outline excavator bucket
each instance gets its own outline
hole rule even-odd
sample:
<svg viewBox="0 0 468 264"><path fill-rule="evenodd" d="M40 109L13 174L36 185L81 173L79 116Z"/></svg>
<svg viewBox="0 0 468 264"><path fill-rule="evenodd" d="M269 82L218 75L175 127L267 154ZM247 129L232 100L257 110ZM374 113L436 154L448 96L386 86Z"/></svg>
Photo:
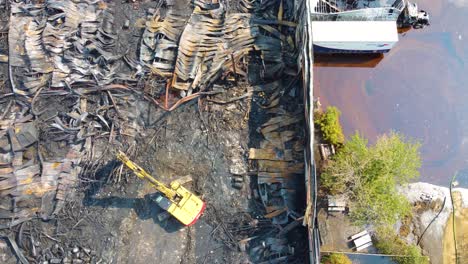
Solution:
<svg viewBox="0 0 468 264"><path fill-rule="evenodd" d="M175 181L179 183L181 185L183 185L194 180L192 178L190 175L186 175L188 176L181 177L176 180Z"/></svg>

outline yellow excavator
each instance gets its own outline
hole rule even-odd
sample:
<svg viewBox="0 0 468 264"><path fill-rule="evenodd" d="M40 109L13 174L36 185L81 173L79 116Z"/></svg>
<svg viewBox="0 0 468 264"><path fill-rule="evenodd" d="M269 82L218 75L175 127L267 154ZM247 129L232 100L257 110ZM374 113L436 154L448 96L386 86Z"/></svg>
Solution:
<svg viewBox="0 0 468 264"><path fill-rule="evenodd" d="M155 200L158 205L183 224L187 226L193 225L200 217L206 208L206 204L197 196L182 186L182 182L178 180L171 182L169 187L158 181L149 174L143 169L128 158L125 153L119 151L117 154L117 159L121 161L126 166L135 173L136 176L149 182L161 195L158 195Z"/></svg>

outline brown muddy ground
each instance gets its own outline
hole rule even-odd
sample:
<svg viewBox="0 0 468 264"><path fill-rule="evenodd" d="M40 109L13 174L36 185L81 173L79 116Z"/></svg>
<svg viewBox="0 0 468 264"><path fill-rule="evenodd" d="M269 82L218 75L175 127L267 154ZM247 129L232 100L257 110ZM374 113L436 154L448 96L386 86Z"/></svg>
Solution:
<svg viewBox="0 0 468 264"><path fill-rule="evenodd" d="M468 124L466 102L468 98L467 77L468 46L466 42L468 31L466 27L468 6L466 1L416 0L419 7L430 12L431 19L429 27L400 34L400 39L395 48L386 55L382 60L365 58L359 63L355 63L354 59L335 62L329 59L324 63L318 63L315 68L315 80L316 94L324 105L337 105L342 111L342 123L347 136L358 131L373 141L378 135L394 129L422 141L423 167L421 173L423 181L444 185L448 184L455 171L459 171L460 180L465 186L468 181L466 175L468 164L466 158L468 154L467 139Z"/></svg>
<svg viewBox="0 0 468 264"><path fill-rule="evenodd" d="M332 213L328 213L325 208L321 208L318 215L320 233L322 245L321 246L321 251L330 252L334 251L341 252L354 252L354 245L350 239L348 238L364 230L363 229L354 225L346 214L341 212ZM371 252L372 253L376 251L372 247L363 251L363 253Z"/></svg>

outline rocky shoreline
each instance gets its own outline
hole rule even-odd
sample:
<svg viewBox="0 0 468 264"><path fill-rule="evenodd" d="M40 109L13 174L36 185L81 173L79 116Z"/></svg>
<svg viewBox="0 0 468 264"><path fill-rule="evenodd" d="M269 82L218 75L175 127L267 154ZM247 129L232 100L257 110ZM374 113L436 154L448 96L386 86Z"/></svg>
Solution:
<svg viewBox="0 0 468 264"><path fill-rule="evenodd" d="M408 199L413 206L413 212L412 219L406 227L411 231L402 235L402 223L398 228L401 234L409 243L417 243L420 239L420 243L425 255L429 256L433 264L451 263L451 255L453 251L453 235L451 227L452 220L451 219L453 205L451 200L449 188L422 182L417 182L400 188L400 192ZM456 210L456 221L466 222L467 218L465 218L463 212L468 210L468 189L460 188L452 188L453 198ZM457 236L463 237L463 232L467 232L462 228L457 229Z"/></svg>

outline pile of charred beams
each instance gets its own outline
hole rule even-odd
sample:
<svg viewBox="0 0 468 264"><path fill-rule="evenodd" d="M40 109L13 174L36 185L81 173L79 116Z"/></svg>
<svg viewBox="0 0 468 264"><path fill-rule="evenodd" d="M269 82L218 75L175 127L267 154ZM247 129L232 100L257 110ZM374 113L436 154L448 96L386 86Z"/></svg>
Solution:
<svg viewBox="0 0 468 264"><path fill-rule="evenodd" d="M266 260L270 263L283 263L289 261L297 254L296 250L303 250L293 246L287 238L289 232L302 224L302 210L298 191L303 184L304 165L303 160L303 135L300 128L302 119L300 112L291 112L284 109L280 104L280 90L276 90L265 104L265 112L272 117L260 126L259 131L263 137L258 148L251 148L249 152L249 158L252 162L250 175L256 175L259 195L266 212L263 218L270 221L273 226L269 232L259 237L250 237L240 241L243 246L247 246L251 244L250 255L255 256L257 261Z"/></svg>
<svg viewBox="0 0 468 264"><path fill-rule="evenodd" d="M301 107L285 107L285 97L291 102L298 99L296 94L298 86L289 91L288 86L281 85L281 81L274 81L266 85L250 86L250 90L262 89L263 96L258 95L256 102L266 116L265 121L259 125L257 131L262 138L257 147L249 149L250 171L245 171L235 166L231 166L232 182L233 186L241 190L255 186L253 193L257 206L263 209L223 218L215 209L209 208L206 213L206 217L214 222L215 229L214 238L223 242L225 246L233 250L240 250L248 253L254 263L296 263L303 263L304 258L298 258L307 247L300 238L301 229L295 229L303 224L303 218L304 202L300 202L304 190L303 185L304 170L303 155L303 122L301 112ZM245 177L249 177L250 187L246 184ZM287 92L287 96L282 96Z"/></svg>
<svg viewBox="0 0 468 264"><path fill-rule="evenodd" d="M0 54L0 62L7 62L8 85L1 89L0 114L0 229L13 229L30 220L38 221L53 219L60 213L82 176L94 173L103 154L117 148L131 151L136 136L142 133L143 127L138 121L138 100L145 100L169 111L188 101L225 92L227 86L249 80L248 94L262 93L269 99L264 111L275 116L262 126L261 132L265 139L260 148L250 150L250 159L257 161L259 193L267 212L265 217L281 230L251 244L255 239L242 232L241 248L248 250L259 260L283 261L293 254L284 237L290 229L298 224L293 190L289 181L302 170L300 145L290 127L300 121L278 105L281 97L279 80L284 73L295 75L295 55L293 12L294 1L260 0L221 1L213 0L193 0L193 12L188 16L171 8L172 1L159 1L158 6L166 5L167 9L149 9L144 23L140 46L136 54L118 50L113 1L95 0L22 0L3 2L9 12L9 27L5 24L0 25L0 30L8 33L8 54ZM62 260L66 258L62 251L41 250L31 230L26 242L7 237L20 262ZM30 252L26 256L21 252L27 248Z"/></svg>

